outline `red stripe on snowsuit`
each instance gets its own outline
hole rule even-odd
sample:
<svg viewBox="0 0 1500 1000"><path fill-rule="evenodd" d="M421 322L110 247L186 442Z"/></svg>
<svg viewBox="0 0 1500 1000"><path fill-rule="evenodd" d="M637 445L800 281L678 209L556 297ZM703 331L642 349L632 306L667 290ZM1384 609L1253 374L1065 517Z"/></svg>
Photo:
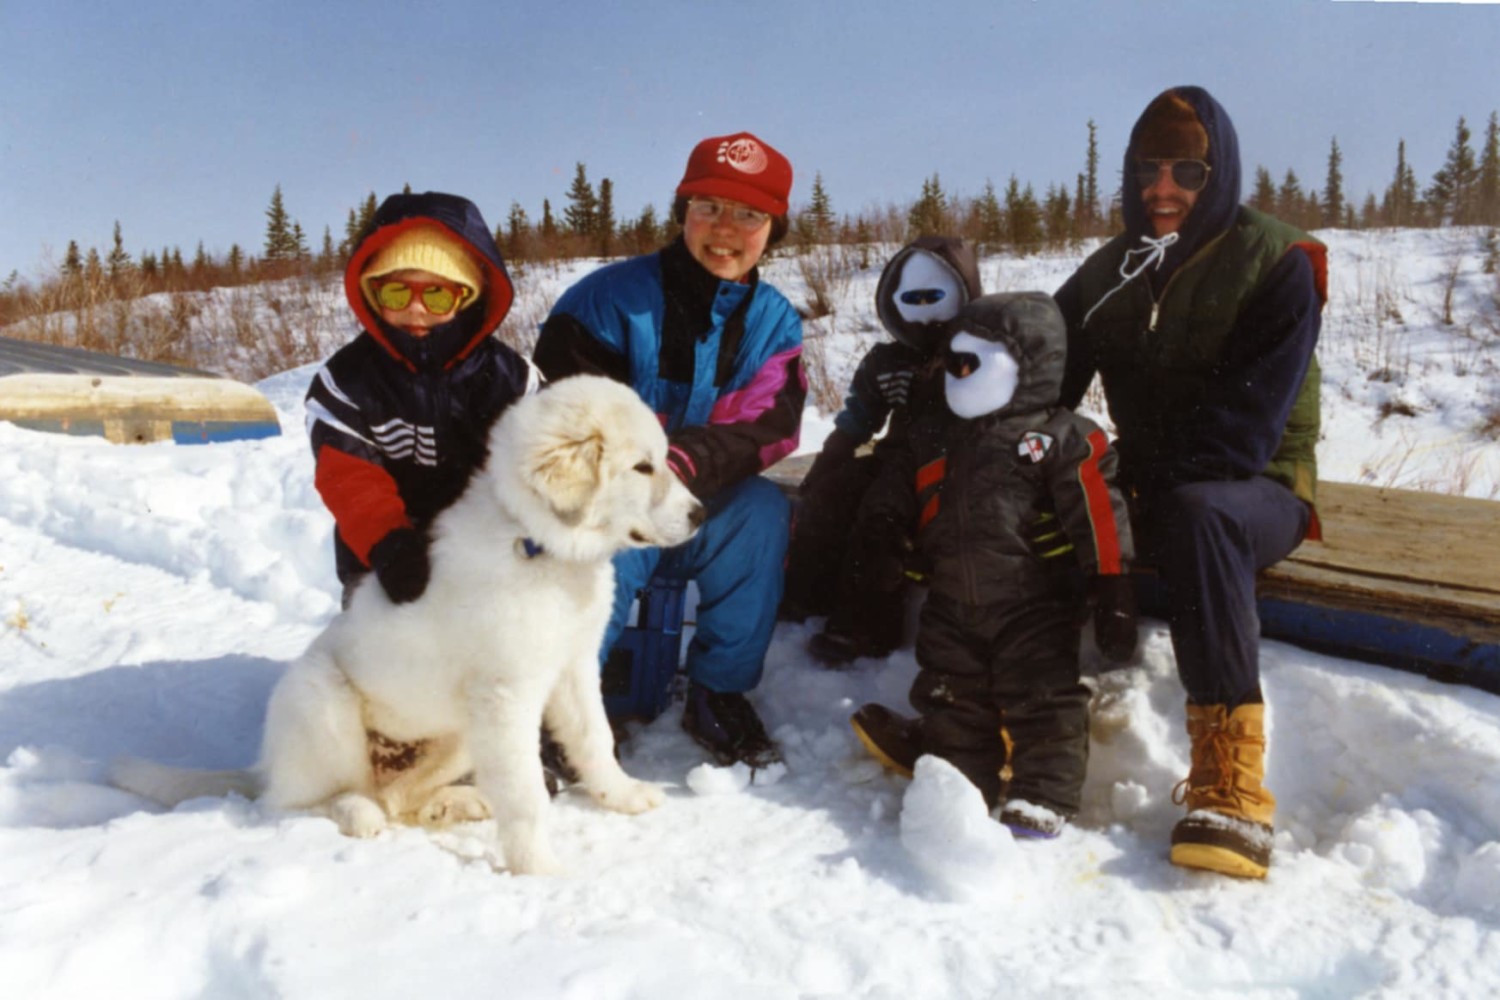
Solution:
<svg viewBox="0 0 1500 1000"><path fill-rule="evenodd" d="M946 456L943 456L917 469L915 480L916 490L918 496L930 488L935 489L946 476ZM919 516L918 529L925 527L938 513L940 505L940 492L935 491L923 506Z"/></svg>
<svg viewBox="0 0 1500 1000"><path fill-rule="evenodd" d="M1118 575L1124 572L1121 547L1108 486L1099 468L1099 460L1108 448L1108 440L1102 430L1096 430L1088 434L1089 454L1078 466L1078 479L1084 495L1097 553L1097 572L1101 575Z"/></svg>
<svg viewBox="0 0 1500 1000"><path fill-rule="evenodd" d="M315 472L315 487L334 518L340 535L347 546L364 564L369 565L369 550L393 529L412 526L394 479L386 469L324 444L317 457Z"/></svg>

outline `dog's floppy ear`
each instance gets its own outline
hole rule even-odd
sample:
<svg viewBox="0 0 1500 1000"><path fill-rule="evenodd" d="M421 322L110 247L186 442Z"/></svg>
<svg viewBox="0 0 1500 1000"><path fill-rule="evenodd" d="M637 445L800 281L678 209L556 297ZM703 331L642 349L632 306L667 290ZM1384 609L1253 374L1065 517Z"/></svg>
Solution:
<svg viewBox="0 0 1500 1000"><path fill-rule="evenodd" d="M542 436L527 463L528 478L532 486L549 504L564 523L573 526L580 522L601 486L601 467L604 451L604 436L601 429L585 419L578 419L571 424L565 420L559 420ZM581 414L573 413L574 418L582 418Z"/></svg>

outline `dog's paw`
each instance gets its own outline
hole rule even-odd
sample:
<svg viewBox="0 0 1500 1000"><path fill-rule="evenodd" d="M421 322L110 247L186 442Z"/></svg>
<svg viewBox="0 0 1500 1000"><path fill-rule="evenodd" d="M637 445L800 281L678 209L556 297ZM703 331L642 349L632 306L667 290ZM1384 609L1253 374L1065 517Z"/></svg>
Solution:
<svg viewBox="0 0 1500 1000"><path fill-rule="evenodd" d="M489 819L492 813L488 802L475 787L467 785L450 785L436 790L415 816L421 826L440 827Z"/></svg>
<svg viewBox="0 0 1500 1000"><path fill-rule="evenodd" d="M358 838L370 838L385 830L388 825L387 815L380 805L365 796L354 794L346 794L335 799L329 804L328 813L343 834Z"/></svg>
<svg viewBox="0 0 1500 1000"><path fill-rule="evenodd" d="M596 801L602 806L613 811L629 814L637 814L659 807L665 800L665 793L661 786L650 782L627 779L626 781L598 790L595 794Z"/></svg>

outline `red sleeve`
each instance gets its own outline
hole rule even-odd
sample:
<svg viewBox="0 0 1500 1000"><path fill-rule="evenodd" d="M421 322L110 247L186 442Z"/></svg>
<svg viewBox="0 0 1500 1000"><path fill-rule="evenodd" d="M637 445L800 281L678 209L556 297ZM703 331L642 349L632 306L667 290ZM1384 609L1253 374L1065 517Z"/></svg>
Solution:
<svg viewBox="0 0 1500 1000"><path fill-rule="evenodd" d="M395 528L412 526L394 479L386 469L325 444L318 452L314 485L334 518L343 541L366 566L370 548Z"/></svg>

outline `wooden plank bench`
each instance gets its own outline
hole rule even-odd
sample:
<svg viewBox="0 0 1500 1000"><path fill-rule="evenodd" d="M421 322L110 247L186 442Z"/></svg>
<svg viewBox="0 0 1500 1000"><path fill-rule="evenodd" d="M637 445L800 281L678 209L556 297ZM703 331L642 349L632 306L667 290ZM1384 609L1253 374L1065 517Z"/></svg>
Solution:
<svg viewBox="0 0 1500 1000"><path fill-rule="evenodd" d="M1341 656L1377 662L1500 693L1500 502L1324 481L1317 488L1323 540L1304 542L1290 557L1261 574L1258 591L1263 634ZM792 493L810 466L813 455L787 458L768 472L771 479Z"/></svg>

